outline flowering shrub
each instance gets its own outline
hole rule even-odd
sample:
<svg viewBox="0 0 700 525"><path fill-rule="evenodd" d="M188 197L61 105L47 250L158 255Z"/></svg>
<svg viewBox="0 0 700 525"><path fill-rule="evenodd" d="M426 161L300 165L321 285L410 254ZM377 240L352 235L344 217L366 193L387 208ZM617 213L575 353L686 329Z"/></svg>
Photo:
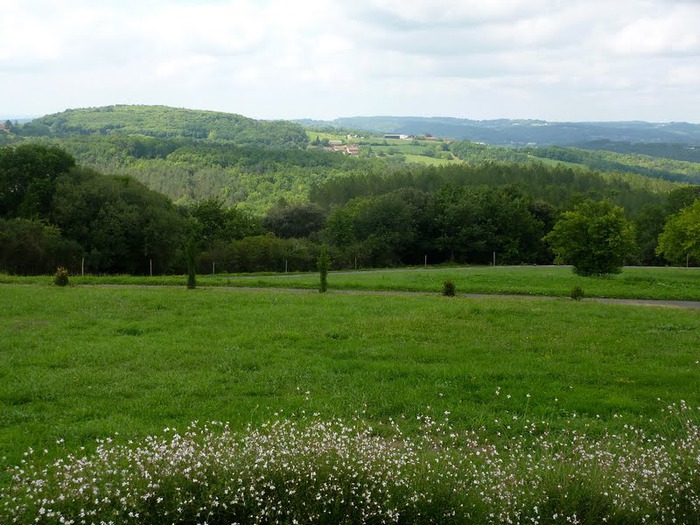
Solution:
<svg viewBox="0 0 700 525"><path fill-rule="evenodd" d="M63 287L69 285L69 272L66 268L62 267L58 267L54 275L54 284L57 286L61 286Z"/></svg>
<svg viewBox="0 0 700 525"><path fill-rule="evenodd" d="M279 421L237 432L224 423L194 424L183 433L167 428L162 435L120 445L108 440L99 442L95 452L82 457L70 455L46 465L30 454L14 471L12 486L0 494L0 523L126 524L343 523L696 523L700 512L700 427L687 416L677 437L652 436L628 426L625 433L593 439L572 431L551 432L533 425L523 435L492 442L481 432L455 432L446 421L440 423L422 417L422 433L411 439L394 424L380 434L359 421Z"/></svg>

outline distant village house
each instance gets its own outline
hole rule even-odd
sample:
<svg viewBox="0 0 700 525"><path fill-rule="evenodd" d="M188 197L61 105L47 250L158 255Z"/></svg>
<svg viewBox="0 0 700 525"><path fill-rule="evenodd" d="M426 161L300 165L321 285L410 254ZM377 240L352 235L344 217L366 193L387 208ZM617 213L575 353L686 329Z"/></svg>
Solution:
<svg viewBox="0 0 700 525"><path fill-rule="evenodd" d="M329 140L329 146L324 149L329 151L340 152L347 155L359 155L359 147L350 145L344 145L342 140Z"/></svg>

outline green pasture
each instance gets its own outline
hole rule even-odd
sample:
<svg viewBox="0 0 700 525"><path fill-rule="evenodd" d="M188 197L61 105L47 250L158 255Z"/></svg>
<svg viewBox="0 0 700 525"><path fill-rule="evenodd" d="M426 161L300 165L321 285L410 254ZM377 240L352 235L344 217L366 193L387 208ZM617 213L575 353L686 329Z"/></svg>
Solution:
<svg viewBox="0 0 700 525"><path fill-rule="evenodd" d="M317 137L320 140L341 140L347 143L347 134L338 134L325 132L321 132L306 130L306 134L310 141L314 141Z"/></svg>
<svg viewBox="0 0 700 525"><path fill-rule="evenodd" d="M380 425L394 419L410 433L420 414L439 418L448 411L452 424L461 429L485 427L487 432L506 433L530 420L595 433L631 422L663 432L662 408L681 399L695 407L700 406L700 318L695 310L577 302L564 298L449 298L438 295L343 294L221 288L72 286L61 288L52 286L0 284L0 456L4 466L16 464L28 447L53 453L90 446L97 439L118 434L125 439L198 421L224 420L238 427L275 418L318 414L322 419L359 417Z"/></svg>
<svg viewBox="0 0 700 525"><path fill-rule="evenodd" d="M426 148L434 149L436 145L441 146L444 142L421 140L385 139L381 136L371 137L364 137L360 139L352 138L348 139L347 134L337 134L325 132L318 132L310 130L306 130L308 138L312 141L317 139L333 141L334 140L341 140L345 144L356 144L360 141L364 148L371 147L375 154L379 153L390 156L399 154L405 157L406 162L434 166L441 166L456 162L463 162L456 158L449 159L428 156L424 154ZM559 162L553 161L549 161L553 164L557 164Z"/></svg>
<svg viewBox="0 0 700 525"><path fill-rule="evenodd" d="M625 268L620 274L602 277L584 277L575 275L569 267L530 267L526 266L506 267L482 267L459 267L396 269L330 273L329 278L329 289L346 290L412 291L417 292L439 293L445 281L451 281L455 283L457 293L468 294L534 295L541 296L569 297L574 287L581 287L586 297L595 298L651 299L668 300L700 300L700 268ZM263 276L238 276L214 277L203 282L233 286L258 286L304 288L314 288L318 286L318 276L314 274L298 274L292 275L276 274Z"/></svg>
<svg viewBox="0 0 700 525"><path fill-rule="evenodd" d="M441 166L450 164L455 163L461 163L462 161L454 157L450 160L442 158L435 157L431 157L419 154L405 154L406 162L411 163L415 163L433 166Z"/></svg>
<svg viewBox="0 0 700 525"><path fill-rule="evenodd" d="M575 275L569 266L499 266L495 267L473 266L454 266L436 267L428 266L409 268L329 272L329 286L331 290L394 291L440 293L445 281L455 282L457 294L486 294L569 297L574 287L580 287L587 298L607 298L700 301L700 268L667 267L663 268L639 267L627 267L620 274L601 277L583 277ZM207 287L245 287L318 289L319 274L312 272L303 274L290 273L228 274L201 274L197 276L197 285ZM86 276L70 276L70 283L77 285L183 286L187 278L181 275L155 276ZM36 284L51 285L51 276L18 277L0 274L0 284Z"/></svg>

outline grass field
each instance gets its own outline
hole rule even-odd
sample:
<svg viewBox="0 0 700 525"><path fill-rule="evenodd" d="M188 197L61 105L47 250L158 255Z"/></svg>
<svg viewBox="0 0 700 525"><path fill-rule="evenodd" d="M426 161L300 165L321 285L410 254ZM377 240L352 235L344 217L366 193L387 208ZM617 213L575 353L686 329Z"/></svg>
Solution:
<svg viewBox="0 0 700 525"><path fill-rule="evenodd" d="M361 421L372 425L374 434L391 436L394 423L412 444L420 441L426 419L447 420L454 432L478 431L481 438L523 453L510 467L524 473L528 461L539 461L526 452L538 440L562 429L568 435L602 437L638 428L663 440L683 439L684 428L667 406L681 404L700 411L700 316L691 309L577 302L567 298L443 297L437 292L445 278L454 279L459 292L474 291L565 295L581 280L563 268L458 268L330 275L330 286L388 290L425 290L428 294L324 294L267 288L238 290L234 286L317 286L317 276L200 277L200 283L220 286L185 290L183 277L172 278L180 286L138 286L170 282L122 277L115 281L136 286L48 286L49 279L4 278L0 290L0 489L10 483L10 467L19 463L27 449L46 450L46 459L96 449L96 440L115 439L120 442L162 432L164 428L184 428L193 421L229 421L232 429L257 428L269 421ZM634 269L609 279L583 280L585 292L610 295L679 298L697 298L697 269ZM524 499L542 502L539 492ZM671 481L669 494L680 494ZM603 508L595 516L611 515ZM656 457L638 450L640 457Z"/></svg>
<svg viewBox="0 0 700 525"><path fill-rule="evenodd" d="M576 275L567 267L518 267L484 267L426 268L332 273L329 277L329 286L334 289L434 292L438 294L446 280L454 281L457 293L553 296L558 297L568 297L574 287L583 288L586 297L640 299L700 300L700 268L626 268L621 274L603 277L581 277ZM317 286L318 276L314 274L307 275L229 276L210 280L211 284L225 284L235 286L259 286L313 288Z"/></svg>
<svg viewBox="0 0 700 525"><path fill-rule="evenodd" d="M506 267L418 267L405 269L371 270L351 272L330 272L329 277L330 289L342 290L405 291L439 293L447 280L454 282L458 294L534 295L538 296L569 297L574 287L581 287L586 297L603 298L678 300L700 301L700 268L665 268L627 267L621 274L602 277L581 277L574 274L569 267L540 267L528 266ZM291 274L233 274L197 275L197 281L200 286L294 288L317 289L319 276L315 273ZM185 284L185 276L165 276L143 277L121 276L71 276L71 283L78 285L98 285L103 284L126 285L178 286ZM0 274L0 284L52 284L52 277L19 277Z"/></svg>
<svg viewBox="0 0 700 525"><path fill-rule="evenodd" d="M700 323L696 310L577 303L569 300L477 299L412 296L328 295L261 290L256 292L216 289L188 291L183 288L65 288L5 285L0 288L1 323L0 362L0 400L1 404L0 455L15 463L27 447L47 448L59 438L72 448L117 431L130 436L196 420L228 420L238 425L266 420L278 413L318 413L326 417L350 417L357 413L376 422L450 412L452 421L462 427L478 427L516 416L556 422L573 417L593 426L616 424L618 417L654 419L665 405L681 399L698 406Z"/></svg>
<svg viewBox="0 0 700 525"><path fill-rule="evenodd" d="M405 154L406 162L410 163L414 163L427 165L432 166L442 166L454 163L459 163L463 161L455 158L451 159L447 159L436 157L431 157L424 155L416 154L412 154L408 153L410 154Z"/></svg>

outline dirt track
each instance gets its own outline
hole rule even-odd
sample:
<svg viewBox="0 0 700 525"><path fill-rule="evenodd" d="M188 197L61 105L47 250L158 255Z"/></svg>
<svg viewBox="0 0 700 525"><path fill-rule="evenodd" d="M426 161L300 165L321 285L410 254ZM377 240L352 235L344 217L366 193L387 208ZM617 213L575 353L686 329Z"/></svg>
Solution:
<svg viewBox="0 0 700 525"><path fill-rule="evenodd" d="M614 304L624 304L640 306L647 306L694 309L700 309L700 301L660 300L638 299L598 298L592 297L582 299L582 302L594 302ZM438 295L430 292L408 291L351 290L334 289L329 289L327 293L336 294L398 295ZM534 300L540 299L543 300L571 300L566 297L551 296L488 294L463 294L457 293L457 297L478 298L504 298ZM267 288L247 287L231 287L226 289L251 291L270 290L283 291L291 293L319 293L314 289L265 287Z"/></svg>

